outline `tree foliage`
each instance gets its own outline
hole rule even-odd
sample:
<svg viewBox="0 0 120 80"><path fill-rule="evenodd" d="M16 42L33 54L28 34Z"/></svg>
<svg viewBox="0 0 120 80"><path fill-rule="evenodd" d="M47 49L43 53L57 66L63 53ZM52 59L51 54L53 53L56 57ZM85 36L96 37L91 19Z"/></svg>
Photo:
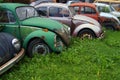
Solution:
<svg viewBox="0 0 120 80"><path fill-rule="evenodd" d="M2 0L0 0L0 3L4 1Z"/></svg>

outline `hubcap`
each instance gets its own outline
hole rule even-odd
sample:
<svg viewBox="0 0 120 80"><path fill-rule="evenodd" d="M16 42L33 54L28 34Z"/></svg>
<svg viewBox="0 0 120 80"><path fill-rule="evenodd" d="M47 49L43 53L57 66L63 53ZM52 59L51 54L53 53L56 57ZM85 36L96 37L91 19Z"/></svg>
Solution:
<svg viewBox="0 0 120 80"><path fill-rule="evenodd" d="M87 38L88 39L92 39L92 35L88 33L85 33L81 35L81 37L82 39Z"/></svg>
<svg viewBox="0 0 120 80"><path fill-rule="evenodd" d="M48 49L47 45L43 44L38 44L34 46L32 52L33 53L44 54L49 53L49 49Z"/></svg>

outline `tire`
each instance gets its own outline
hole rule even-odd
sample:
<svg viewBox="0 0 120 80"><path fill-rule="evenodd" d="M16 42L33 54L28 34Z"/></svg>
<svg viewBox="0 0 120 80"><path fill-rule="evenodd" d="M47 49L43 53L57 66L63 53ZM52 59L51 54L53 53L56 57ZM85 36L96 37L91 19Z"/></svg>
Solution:
<svg viewBox="0 0 120 80"><path fill-rule="evenodd" d="M91 39L95 38L95 36L94 32L92 32L92 31L88 29L83 29L85 30L80 31L78 35L78 37L82 38L80 39L86 39L84 38Z"/></svg>
<svg viewBox="0 0 120 80"><path fill-rule="evenodd" d="M44 40L39 39L36 39L32 40L29 44L27 49L27 53L29 57L33 57L35 53L36 54L39 54L44 55L50 53L51 50L50 49L46 43L44 42L42 41Z"/></svg>
<svg viewBox="0 0 120 80"><path fill-rule="evenodd" d="M112 25L108 25L107 24L106 29L114 31L115 29Z"/></svg>

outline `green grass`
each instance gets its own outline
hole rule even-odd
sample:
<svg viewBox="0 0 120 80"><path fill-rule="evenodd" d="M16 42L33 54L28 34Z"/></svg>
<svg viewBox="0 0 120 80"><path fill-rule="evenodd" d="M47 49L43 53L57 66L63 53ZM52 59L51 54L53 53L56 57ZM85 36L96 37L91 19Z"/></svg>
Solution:
<svg viewBox="0 0 120 80"><path fill-rule="evenodd" d="M80 40L77 38L72 38L70 47L66 50L64 51L60 54L54 54L56 53L49 54L45 56L35 55L35 57L33 58L29 58L26 56L17 64L8 71L2 75L0 76L0 80L120 80L120 32L118 31L107 31L105 34L105 38L101 40L100 39L88 40Z"/></svg>

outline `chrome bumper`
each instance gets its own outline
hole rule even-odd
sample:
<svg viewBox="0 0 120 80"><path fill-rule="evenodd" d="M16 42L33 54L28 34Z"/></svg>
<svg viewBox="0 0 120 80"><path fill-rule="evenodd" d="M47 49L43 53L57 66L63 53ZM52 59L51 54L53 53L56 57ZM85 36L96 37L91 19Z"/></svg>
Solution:
<svg viewBox="0 0 120 80"><path fill-rule="evenodd" d="M22 50L16 55L14 55L16 56L1 66L0 67L0 75L9 69L16 63L24 56L24 49L20 49Z"/></svg>

